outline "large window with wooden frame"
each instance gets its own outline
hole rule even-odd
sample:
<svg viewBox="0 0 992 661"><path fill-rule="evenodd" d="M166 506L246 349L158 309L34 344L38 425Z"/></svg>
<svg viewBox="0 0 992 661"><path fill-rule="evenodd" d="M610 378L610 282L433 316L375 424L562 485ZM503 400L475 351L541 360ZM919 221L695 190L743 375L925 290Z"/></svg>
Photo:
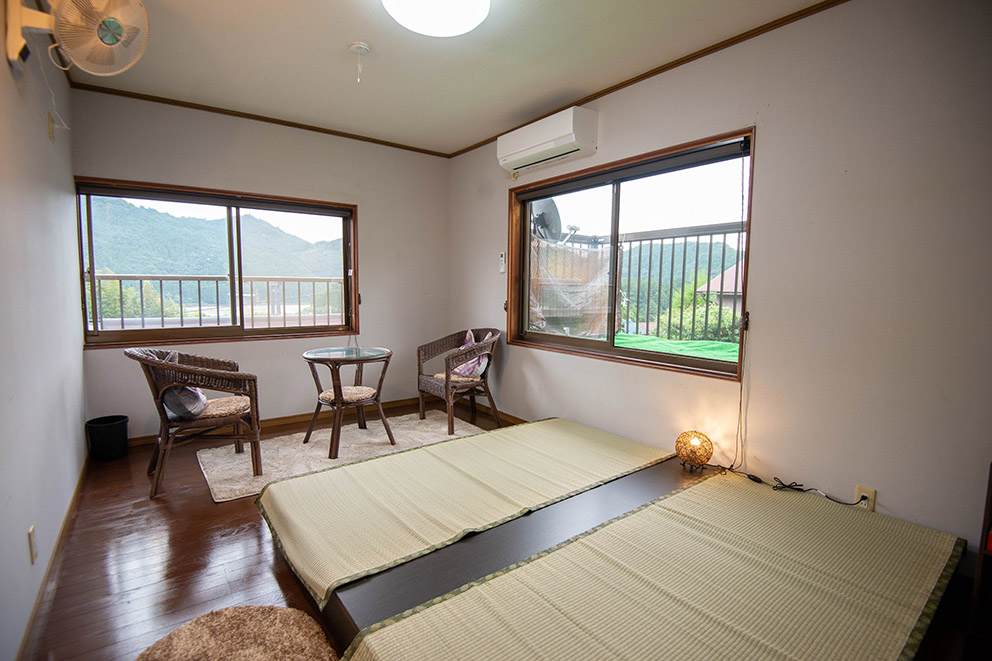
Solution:
<svg viewBox="0 0 992 661"><path fill-rule="evenodd" d="M356 206L207 190L77 179L81 277L86 344L141 344L238 337L349 334L358 331L356 221Z"/></svg>
<svg viewBox="0 0 992 661"><path fill-rule="evenodd" d="M508 309L509 343L738 379L740 372L742 327L746 327L746 271L748 247L752 129L666 149L575 174L511 189L510 194L511 240Z"/></svg>

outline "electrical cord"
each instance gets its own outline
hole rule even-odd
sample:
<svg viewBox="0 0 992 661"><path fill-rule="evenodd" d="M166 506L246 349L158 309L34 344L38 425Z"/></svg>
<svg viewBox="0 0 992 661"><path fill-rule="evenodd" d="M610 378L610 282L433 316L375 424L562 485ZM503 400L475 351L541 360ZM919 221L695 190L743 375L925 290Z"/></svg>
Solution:
<svg viewBox="0 0 992 661"><path fill-rule="evenodd" d="M784 483L779 477L773 477L775 484L771 485L773 490L778 491L788 490L789 491L808 492L812 491L834 502L842 505L853 506L869 499L867 495L862 495L857 501L851 502L842 501L832 497L817 488L805 488L804 485L796 482ZM712 464L707 464L708 467L744 476L755 483L764 484L766 483L757 475L738 470L732 467L728 467Z"/></svg>
<svg viewBox="0 0 992 661"><path fill-rule="evenodd" d="M830 500L839 504L852 506L858 504L863 501L868 499L868 495L863 495L857 501L851 502L842 501L834 498L828 495L822 491L816 488L804 488L804 484L793 482L786 484L780 478L774 477L775 484L772 486L773 490L779 491L784 490L789 490L803 492L808 492L813 491Z"/></svg>
<svg viewBox="0 0 992 661"><path fill-rule="evenodd" d="M735 452L734 457L730 465L730 470L736 471L737 466L743 466L745 458L746 428L744 408L745 375L742 371L739 388L739 401L737 425L735 441ZM749 321L749 313L745 311L740 320L741 347L740 358L742 370L748 369L747 356Z"/></svg>

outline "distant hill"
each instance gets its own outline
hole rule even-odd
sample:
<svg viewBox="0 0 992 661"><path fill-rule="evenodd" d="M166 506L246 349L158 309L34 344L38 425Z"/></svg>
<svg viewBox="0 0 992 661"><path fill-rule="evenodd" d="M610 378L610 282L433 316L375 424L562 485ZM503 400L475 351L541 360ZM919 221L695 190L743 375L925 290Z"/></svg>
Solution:
<svg viewBox="0 0 992 661"><path fill-rule="evenodd" d="M228 273L227 229L225 221L173 216L156 210L135 206L121 199L93 196L91 200L94 222L93 239L95 267L99 271L107 270L116 274L146 274L219 275ZM243 269L246 276L319 277L340 277L342 273L341 239L311 244L251 215L243 214L241 218Z"/></svg>

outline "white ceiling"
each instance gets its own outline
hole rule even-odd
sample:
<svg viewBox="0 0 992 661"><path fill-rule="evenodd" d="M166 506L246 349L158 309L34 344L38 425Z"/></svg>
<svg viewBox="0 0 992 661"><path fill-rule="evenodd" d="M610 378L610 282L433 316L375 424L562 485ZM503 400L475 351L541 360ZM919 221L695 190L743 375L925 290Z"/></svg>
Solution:
<svg viewBox="0 0 992 661"><path fill-rule="evenodd" d="M489 18L471 33L450 39L419 36L396 24L377 0L145 0L150 26L148 47L136 65L117 77L94 77L74 69L69 73L73 82L288 121L445 154L462 150L675 60L811 6L810 0L493 0ZM356 81L358 58L348 47L354 41L368 42L373 52L362 59L361 83Z"/></svg>

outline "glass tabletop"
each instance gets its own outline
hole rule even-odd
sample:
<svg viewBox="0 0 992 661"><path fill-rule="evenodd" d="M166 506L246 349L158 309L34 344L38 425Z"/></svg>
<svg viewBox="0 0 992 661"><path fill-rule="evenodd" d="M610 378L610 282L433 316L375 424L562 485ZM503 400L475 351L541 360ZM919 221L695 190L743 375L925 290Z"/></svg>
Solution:
<svg viewBox="0 0 992 661"><path fill-rule="evenodd" d="M303 353L303 358L307 360L335 360L360 359L380 357L390 353L390 349L379 347L361 347L348 346L344 347L332 347L315 349L309 350Z"/></svg>

